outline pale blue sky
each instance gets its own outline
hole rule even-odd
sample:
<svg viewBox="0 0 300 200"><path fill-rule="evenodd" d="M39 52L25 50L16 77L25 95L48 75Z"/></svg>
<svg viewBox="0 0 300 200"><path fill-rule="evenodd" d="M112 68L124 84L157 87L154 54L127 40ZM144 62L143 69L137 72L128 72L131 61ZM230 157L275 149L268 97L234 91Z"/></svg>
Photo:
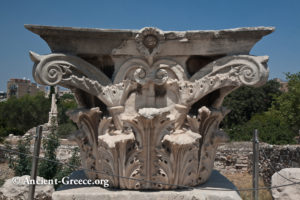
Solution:
<svg viewBox="0 0 300 200"><path fill-rule="evenodd" d="M1 69L0 78L0 90L6 90L6 82L11 78L21 78L25 77L33 80L31 73L33 64L29 58L28 51L32 50L40 54L48 54L50 51L46 44L41 38L25 29L23 24L33 24L66 26L100 28L131 29L140 29L146 26L152 26L157 27L163 30L190 30L223 29L240 27L267 26L276 26L276 31L262 39L252 50L250 54L257 55L269 55L270 78L278 77L284 79L284 72L290 72L294 73L300 71L300 0L271 0L267 1L257 0L248 1L242 0L224 0L190 1L162 0L158 1L154 0L150 1L137 0L101 1L83 0L79 1L73 0L66 1L58 0L54 0L50 1L46 0L32 1L0 0L0 65Z"/></svg>

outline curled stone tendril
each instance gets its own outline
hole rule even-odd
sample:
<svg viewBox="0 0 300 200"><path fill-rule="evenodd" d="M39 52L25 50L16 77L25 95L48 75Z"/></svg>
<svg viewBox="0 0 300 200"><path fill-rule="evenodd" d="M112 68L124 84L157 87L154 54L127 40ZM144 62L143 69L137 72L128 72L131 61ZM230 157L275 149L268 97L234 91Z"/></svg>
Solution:
<svg viewBox="0 0 300 200"><path fill-rule="evenodd" d="M43 81L45 81L46 84L51 85L55 85L59 83L61 81L63 74L61 67L60 67L57 65L50 65L46 67L45 67L42 73Z"/></svg>
<svg viewBox="0 0 300 200"><path fill-rule="evenodd" d="M247 85L251 85L258 81L259 79L257 77L258 69L254 68L256 67L250 66L243 66L240 71L240 75L239 77L242 82Z"/></svg>
<svg viewBox="0 0 300 200"><path fill-rule="evenodd" d="M146 72L143 68L139 68L135 70L134 74L134 78L136 81L137 82L141 84L144 84L145 82L145 80L144 80L146 76Z"/></svg>
<svg viewBox="0 0 300 200"><path fill-rule="evenodd" d="M164 69L158 69L155 75L155 83L160 85L165 83L167 81L168 77L168 72Z"/></svg>

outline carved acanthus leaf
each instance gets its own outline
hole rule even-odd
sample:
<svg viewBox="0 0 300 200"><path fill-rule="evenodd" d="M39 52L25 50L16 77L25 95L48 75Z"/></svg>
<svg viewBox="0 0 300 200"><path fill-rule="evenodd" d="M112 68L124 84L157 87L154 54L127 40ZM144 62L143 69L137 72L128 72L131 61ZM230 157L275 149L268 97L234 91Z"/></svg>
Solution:
<svg viewBox="0 0 300 200"><path fill-rule="evenodd" d="M81 150L83 168L87 168L86 174L91 179L108 179L111 187L126 189L177 189L178 185L195 186L206 181L209 177L212 170L217 146L228 139L227 135L219 128L219 124L228 111L222 107L223 98L234 90L241 86L259 86L267 81L268 71L266 64L268 57L264 56L258 57L239 54L251 51L250 46L272 29L248 29L208 32L199 31L177 32L164 32L155 28L145 28L139 31L129 31L62 29L36 27L33 29L48 41L52 52L70 52L74 55L59 53L41 55L31 52L30 56L34 63L33 76L37 83L45 85L60 85L71 89L74 94L80 108L67 113L78 126L78 130L73 135Z"/></svg>
<svg viewBox="0 0 300 200"><path fill-rule="evenodd" d="M76 109L72 111L66 112L69 116L78 126L79 130L74 133L70 138L72 138L76 141L79 146L81 150L81 159L83 167L87 169L96 169L97 163L98 158L99 160L98 154L94 151L97 149L98 143L97 139L98 135L97 130L101 112L98 108L93 108L91 109ZM86 171L87 175L92 178L96 178L99 177L97 173L92 171Z"/></svg>
<svg viewBox="0 0 300 200"><path fill-rule="evenodd" d="M171 80L167 83L174 90L179 90L179 104L186 105L191 105L208 94L216 90L231 87L233 90L243 85L258 86L266 82L268 75L268 70L265 65L267 61L267 57L259 57L244 55L238 56L228 56L217 60L209 64L191 77L189 81L184 81L178 82ZM220 99L224 98L224 94L225 95L231 92L227 90Z"/></svg>
<svg viewBox="0 0 300 200"><path fill-rule="evenodd" d="M192 82L200 79L206 76L209 77L216 76L217 74L222 75L224 74L227 78L231 78L235 77L238 78L242 85L260 86L260 85L265 83L266 79L267 79L269 70L266 66L268 60L268 56L260 56L240 55L235 56L227 56L219 59L209 64L193 75L190 79Z"/></svg>

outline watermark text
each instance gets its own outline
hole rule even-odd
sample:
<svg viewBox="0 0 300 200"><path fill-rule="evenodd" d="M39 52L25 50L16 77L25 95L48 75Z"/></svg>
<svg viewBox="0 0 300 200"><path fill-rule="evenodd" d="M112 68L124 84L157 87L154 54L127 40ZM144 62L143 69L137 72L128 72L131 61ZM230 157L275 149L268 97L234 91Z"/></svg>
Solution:
<svg viewBox="0 0 300 200"><path fill-rule="evenodd" d="M105 179L98 179L94 180L88 179L71 179L68 177L64 177L60 180L56 179L48 179L50 180L38 178L37 180L30 179L30 177L20 178L22 177L13 177L12 181L14 185L46 185L51 184L55 185L59 184L68 185L83 185L98 186L109 187L109 180Z"/></svg>

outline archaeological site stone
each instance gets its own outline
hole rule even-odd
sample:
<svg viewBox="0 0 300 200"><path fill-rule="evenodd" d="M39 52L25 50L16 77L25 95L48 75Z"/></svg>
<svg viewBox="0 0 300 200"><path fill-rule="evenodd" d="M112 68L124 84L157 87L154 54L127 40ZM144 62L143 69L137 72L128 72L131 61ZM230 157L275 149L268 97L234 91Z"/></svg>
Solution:
<svg viewBox="0 0 300 200"><path fill-rule="evenodd" d="M300 168L286 168L281 170L277 173L272 174L272 185L270 186L275 187L275 188L272 189L272 195L274 200L298 200L300 196L300 184L294 184L295 183L299 183L300 181ZM283 185L288 185L288 186L276 188L277 186L281 186ZM289 185L289 184L293 184L293 185Z"/></svg>
<svg viewBox="0 0 300 200"><path fill-rule="evenodd" d="M58 119L57 121L58 115L57 105L56 102L57 102L56 98L56 94L52 94L51 99L52 97L51 102L51 109L49 113L49 115L48 124L46 125L50 126L54 125L57 126L58 124Z"/></svg>
<svg viewBox="0 0 300 200"><path fill-rule="evenodd" d="M275 30L270 27L242 28L216 31L187 31L181 32L169 31L165 32L155 28L146 27L140 30L112 30L25 25L27 29L37 34L47 42L53 53L46 55L39 55L30 51L30 57L34 63L33 74L37 83L45 85L60 85L70 89L74 92L79 108L68 113L71 119L77 123L79 130L73 135L81 149L82 162L86 175L92 179L108 179L112 187L124 189L174 189L180 186L195 186L207 181L212 171L217 145L229 139L224 132L217 127L228 111L222 104L224 97L240 86L259 86L265 83L268 77L267 56L255 56L249 55L250 50L261 38Z"/></svg>
<svg viewBox="0 0 300 200"><path fill-rule="evenodd" d="M26 175L14 177L6 180L3 186L0 187L0 200L27 200L28 198L29 186L30 180L30 176ZM37 184L35 191L35 199L44 200L51 200L52 198L52 193L54 192L54 188L53 184L45 184L48 182L42 177L37 176L37 182L42 183L46 183L44 184Z"/></svg>

